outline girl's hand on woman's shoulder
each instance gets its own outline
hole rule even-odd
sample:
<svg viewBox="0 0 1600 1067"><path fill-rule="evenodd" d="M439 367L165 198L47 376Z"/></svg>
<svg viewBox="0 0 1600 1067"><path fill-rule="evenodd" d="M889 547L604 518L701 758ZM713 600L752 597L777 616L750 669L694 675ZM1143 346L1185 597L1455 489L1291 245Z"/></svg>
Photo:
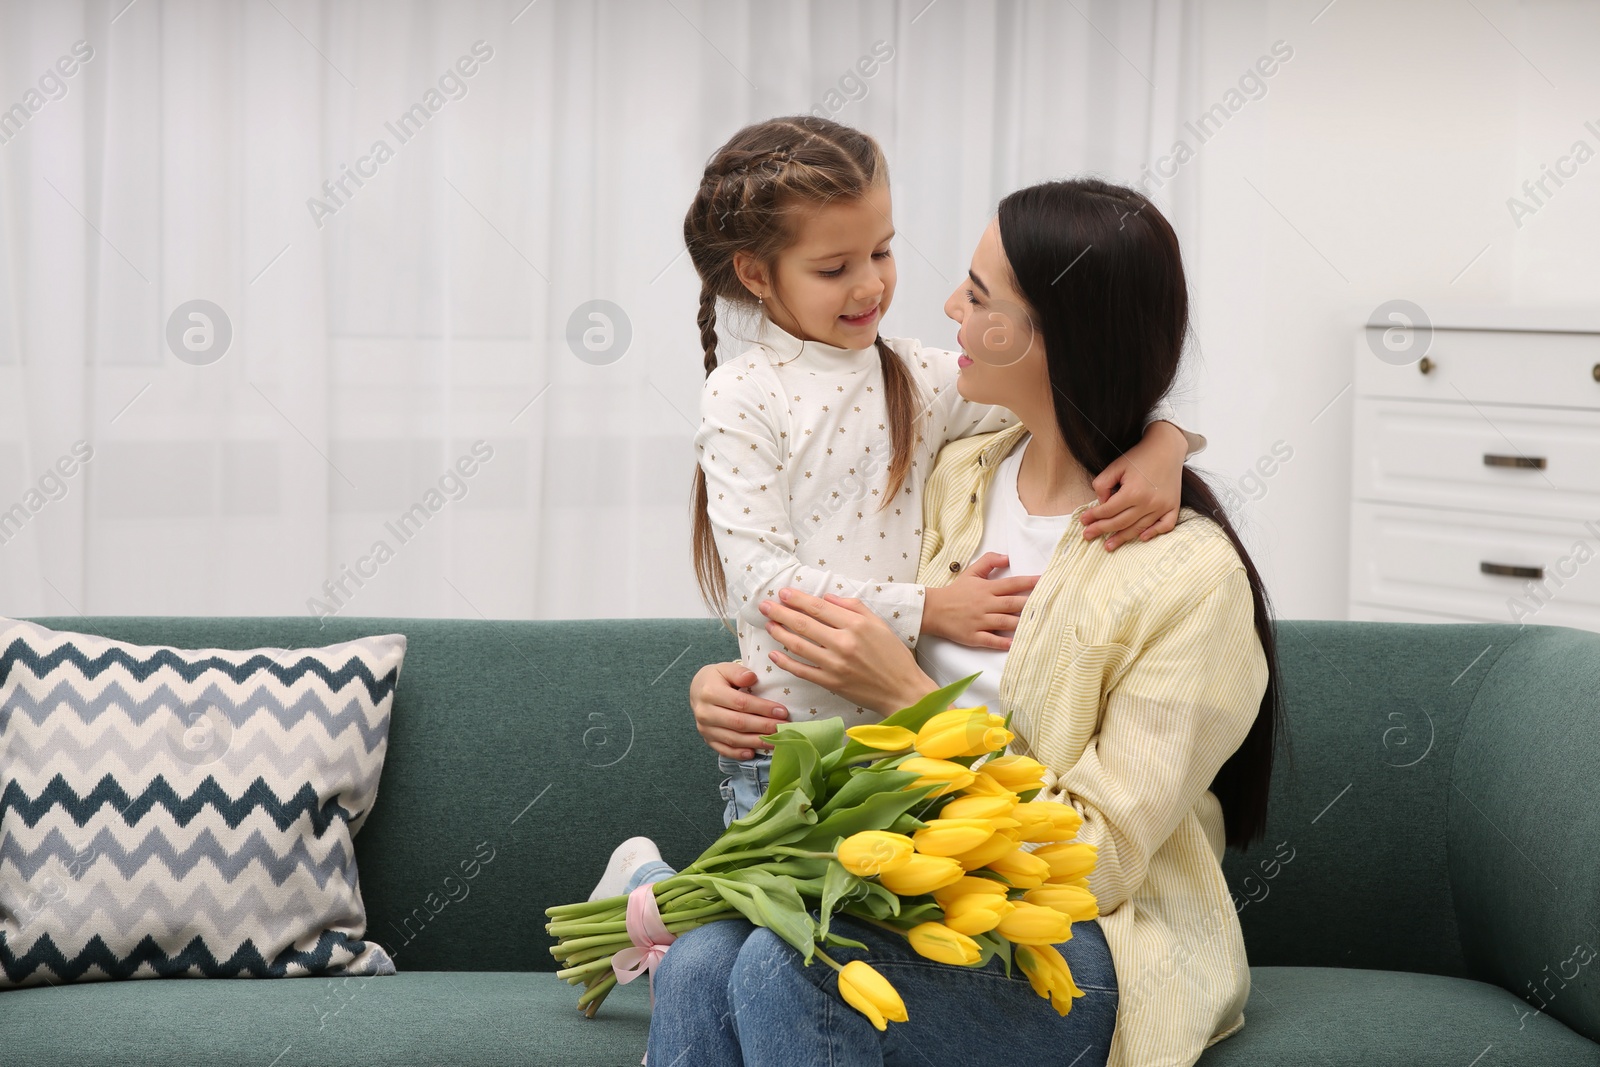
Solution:
<svg viewBox="0 0 1600 1067"><path fill-rule="evenodd" d="M738 687L755 685L757 678L756 673L737 662L707 664L697 672L691 684L691 704L698 731L709 746L720 755L733 759L747 760L753 758L756 751L770 751L772 745L767 736L788 719L787 710L777 703L755 696Z"/></svg>
<svg viewBox="0 0 1600 1067"><path fill-rule="evenodd" d="M1182 430L1168 421L1152 422L1141 441L1098 475L1092 483L1100 502L1086 510L1082 517L1086 541L1106 535L1105 547L1108 552L1134 538L1145 541L1174 530L1180 507L1184 462L1188 454L1188 442Z"/></svg>

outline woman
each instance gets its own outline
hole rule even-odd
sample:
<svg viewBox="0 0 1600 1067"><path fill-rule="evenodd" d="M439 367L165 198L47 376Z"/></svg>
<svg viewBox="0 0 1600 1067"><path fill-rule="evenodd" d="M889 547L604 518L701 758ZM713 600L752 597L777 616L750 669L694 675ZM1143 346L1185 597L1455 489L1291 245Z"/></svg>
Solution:
<svg viewBox="0 0 1600 1067"><path fill-rule="evenodd" d="M1153 205L1135 191L1092 180L1040 184L1006 196L974 254L969 277L945 305L960 325L962 396L1011 408L1021 425L946 445L926 489L919 582L937 587L985 551L1006 552L1016 572L1042 574L1022 610L1009 651L975 650L933 640L911 655L886 623L857 601L788 591L762 605L772 637L788 651L770 653L774 664L883 714L909 705L944 683L982 670L960 703L1012 711L1013 751L1035 757L1049 768L1040 798L1073 805L1085 819L1079 839L1099 847L1090 883L1102 913L1060 946L1084 995L1063 1018L997 961L982 969L932 964L875 928L849 923L847 934L869 944L868 958L901 992L910 1019L880 1034L840 999L833 969L802 966L797 953L766 930L726 921L691 931L676 942L657 972L650 1049L654 1064L929 1063L1192 1064L1204 1048L1241 1028L1250 979L1238 919L1219 864L1225 844L1241 847L1262 833L1279 708L1272 632L1260 576L1199 476L1185 470L1179 527L1166 537L1107 554L1081 538L1081 515L1096 499L1089 476L1139 440L1144 413L1172 384L1187 327L1186 287L1175 233ZM717 665L697 675L693 701L700 732L718 752L761 744L772 705L733 689L752 675L736 665Z"/></svg>

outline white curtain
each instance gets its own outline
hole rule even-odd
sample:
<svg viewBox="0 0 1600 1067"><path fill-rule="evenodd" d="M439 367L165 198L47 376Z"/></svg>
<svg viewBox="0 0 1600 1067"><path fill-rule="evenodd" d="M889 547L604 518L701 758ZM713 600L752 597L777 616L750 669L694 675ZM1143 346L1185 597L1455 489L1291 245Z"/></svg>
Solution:
<svg viewBox="0 0 1600 1067"><path fill-rule="evenodd" d="M1187 0L840 3L665 0L366 3L307 0L39 0L0 7L0 213L0 614L311 614L561 618L700 614L690 567L688 506L701 366L695 319L698 284L683 248L681 222L708 155L743 123L816 109L874 134L891 159L900 284L885 331L953 348L954 328L941 311L1000 195L1034 181L1086 172L1130 182L1171 144L1189 96L1194 17ZM1184 234L1193 206L1171 200L1179 181L1154 192Z"/></svg>

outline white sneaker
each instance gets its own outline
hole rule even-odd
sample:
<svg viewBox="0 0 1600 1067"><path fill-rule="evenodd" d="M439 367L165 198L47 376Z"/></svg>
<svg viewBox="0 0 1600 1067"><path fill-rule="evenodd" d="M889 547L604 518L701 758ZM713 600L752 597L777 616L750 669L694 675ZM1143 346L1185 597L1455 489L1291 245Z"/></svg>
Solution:
<svg viewBox="0 0 1600 1067"><path fill-rule="evenodd" d="M594 901L622 894L632 874L644 863L663 860L658 848L651 839L641 836L626 839L613 852L604 873L587 900Z"/></svg>

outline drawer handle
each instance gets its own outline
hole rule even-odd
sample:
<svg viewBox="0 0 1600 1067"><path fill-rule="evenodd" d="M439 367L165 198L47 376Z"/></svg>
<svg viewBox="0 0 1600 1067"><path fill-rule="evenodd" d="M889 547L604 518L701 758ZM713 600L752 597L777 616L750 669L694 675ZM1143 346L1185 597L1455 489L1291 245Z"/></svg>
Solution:
<svg viewBox="0 0 1600 1067"><path fill-rule="evenodd" d="M1537 581L1542 581L1544 577L1544 570L1542 566L1532 567L1501 564L1482 561L1480 565L1480 572L1489 575L1531 579Z"/></svg>
<svg viewBox="0 0 1600 1067"><path fill-rule="evenodd" d="M1545 457L1530 457L1519 455L1513 456L1494 454L1484 454L1483 459L1484 465L1490 467L1532 469L1543 470L1547 468L1547 461Z"/></svg>
<svg viewBox="0 0 1600 1067"><path fill-rule="evenodd" d="M1592 375L1595 381L1600 382L1600 363L1596 363L1592 369Z"/></svg>
<svg viewBox="0 0 1600 1067"><path fill-rule="evenodd" d="M1423 375L1427 375L1439 366L1428 357L1424 356L1419 362L1418 366L1420 371ZM1597 372L1600 372L1600 366L1597 366ZM1600 380L1599 376L1596 380Z"/></svg>

